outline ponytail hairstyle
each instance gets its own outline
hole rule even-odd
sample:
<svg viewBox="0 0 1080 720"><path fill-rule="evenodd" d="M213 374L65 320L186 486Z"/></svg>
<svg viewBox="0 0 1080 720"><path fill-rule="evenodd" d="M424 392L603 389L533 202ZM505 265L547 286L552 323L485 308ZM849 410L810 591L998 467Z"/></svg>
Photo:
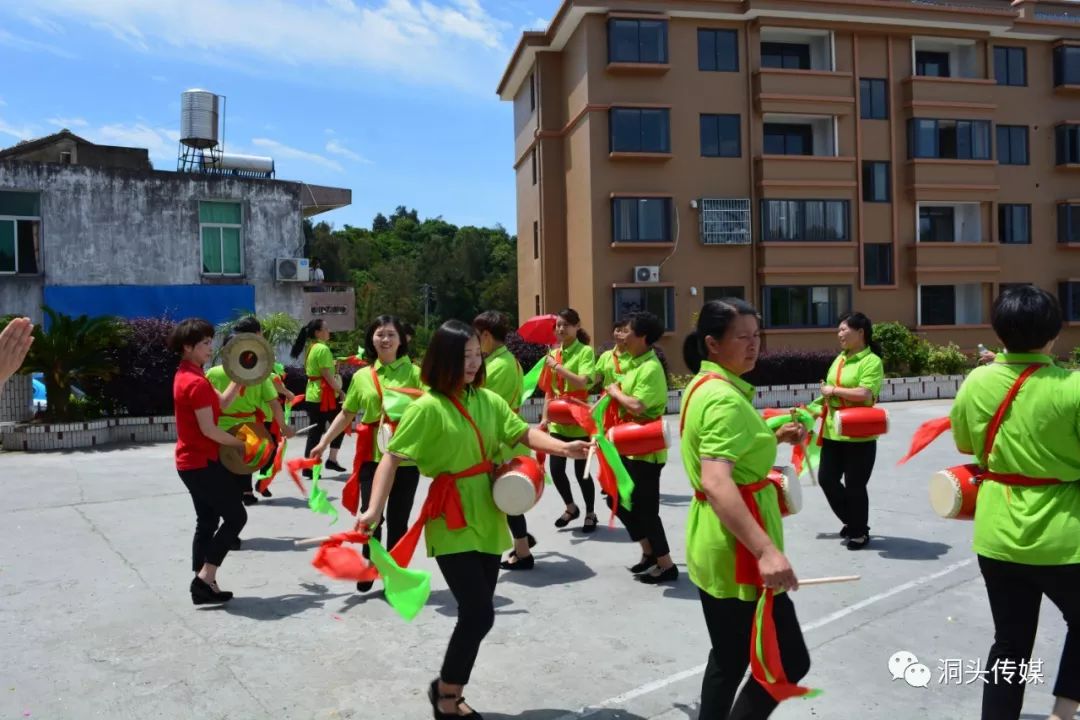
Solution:
<svg viewBox="0 0 1080 720"><path fill-rule="evenodd" d="M847 325L852 330L860 330L863 332L865 344L869 347L874 354L882 358L883 354L882 349L879 343L873 339L873 326L871 320L864 314L860 312L853 312L841 316L838 322L838 325L842 323Z"/></svg>
<svg viewBox="0 0 1080 720"><path fill-rule="evenodd" d="M709 356L705 339L712 336L717 342L725 336L734 320L740 316L748 315L756 317L760 325L760 317L755 309L746 301L736 298L726 298L722 300L712 300L705 303L699 313L696 329L685 338L683 346L683 355L685 364L695 374L699 372L703 361Z"/></svg>
<svg viewBox="0 0 1080 720"><path fill-rule="evenodd" d="M310 321L301 329L291 349L290 354L293 359L299 358L306 348L308 341L314 338L316 332L322 329L325 323L324 319L318 318Z"/></svg>
<svg viewBox="0 0 1080 720"><path fill-rule="evenodd" d="M576 336L578 341L585 345L591 344L591 337L584 329L580 327L581 323L581 319L577 311L567 307L556 315L570 325L578 326L577 334Z"/></svg>

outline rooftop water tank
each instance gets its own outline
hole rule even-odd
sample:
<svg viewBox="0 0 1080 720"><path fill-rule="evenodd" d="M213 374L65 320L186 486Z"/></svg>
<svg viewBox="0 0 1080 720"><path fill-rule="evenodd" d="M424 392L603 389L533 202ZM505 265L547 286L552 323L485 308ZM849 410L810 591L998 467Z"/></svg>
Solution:
<svg viewBox="0 0 1080 720"><path fill-rule="evenodd" d="M181 93L181 143L193 148L206 149L216 147L219 142L219 96L209 91L194 89Z"/></svg>

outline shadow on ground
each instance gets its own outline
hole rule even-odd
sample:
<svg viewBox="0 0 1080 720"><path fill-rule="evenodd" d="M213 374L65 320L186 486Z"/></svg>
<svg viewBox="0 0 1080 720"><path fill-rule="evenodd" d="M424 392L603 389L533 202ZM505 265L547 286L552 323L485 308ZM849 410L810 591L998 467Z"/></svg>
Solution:
<svg viewBox="0 0 1080 720"><path fill-rule="evenodd" d="M550 585L567 584L584 581L597 575L588 565L578 558L557 552L538 552L534 549L536 563L533 570L525 571L500 571L499 583L509 583L536 588Z"/></svg>
<svg viewBox="0 0 1080 720"><path fill-rule="evenodd" d="M551 720L572 715L574 711L551 709L526 710L519 714L510 715L486 711L482 712L484 718L492 720ZM618 709L605 709L596 710L591 712L587 711L579 716L584 720L648 720L642 716Z"/></svg>
<svg viewBox="0 0 1080 720"><path fill-rule="evenodd" d="M303 593L293 593L269 597L237 596L225 604L205 607L202 611L213 612L222 612L261 621L274 621L300 614L308 610L323 608L326 602L345 596L349 593L331 593L325 585L312 583L305 583L300 586L309 592Z"/></svg>

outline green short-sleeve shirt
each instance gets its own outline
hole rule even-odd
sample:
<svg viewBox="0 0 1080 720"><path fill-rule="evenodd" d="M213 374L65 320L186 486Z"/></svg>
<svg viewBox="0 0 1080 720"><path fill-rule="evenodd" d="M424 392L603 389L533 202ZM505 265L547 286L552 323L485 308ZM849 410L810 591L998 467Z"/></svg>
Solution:
<svg viewBox="0 0 1080 720"><path fill-rule="evenodd" d="M776 456L777 440L751 402L752 386L720 366L710 362L703 362L700 374L689 384L684 395L681 416L684 423L681 444L682 460L693 489L701 492L701 467L703 461L725 460L734 463L733 478L738 485L752 484L768 475ZM688 518L686 556L691 581L702 590L717 598L736 598L749 601L757 600L758 590L755 586L735 583L735 567L736 537L723 524L708 503L694 500L691 504ZM776 489L770 484L755 493L765 530L777 548L783 551L783 529ZM690 391L705 373L722 374L729 382L716 379L705 382L690 396Z"/></svg>
<svg viewBox="0 0 1080 720"><path fill-rule="evenodd" d="M490 353L485 359L485 371L486 377L484 387L498 395L507 402L512 411L519 413L523 388L523 372L521 366L513 355L505 346L501 346ZM529 455L531 451L521 443L513 447L503 446L495 459L496 464L503 463L514 457Z"/></svg>
<svg viewBox="0 0 1080 720"><path fill-rule="evenodd" d="M643 419L652 420L663 417L667 407L668 393L667 379L662 366L654 350L650 350L633 360L633 368L626 372L620 384L623 392L643 402L646 408ZM667 450L649 455L631 457L631 459L661 464L667 463Z"/></svg>
<svg viewBox="0 0 1080 720"><path fill-rule="evenodd" d="M626 373L633 367L635 360L627 353L619 353L614 349L606 351L599 356L595 363L595 374L602 386L606 387L621 380ZM616 358L619 366L616 369Z"/></svg>
<svg viewBox="0 0 1080 720"><path fill-rule="evenodd" d="M385 366L378 359L374 364L358 369L353 376L342 407L347 412L355 414L360 423L367 424L378 423L384 414L384 404L381 400L371 375L373 366L378 376L384 399L389 388L399 387L421 389L420 370L408 357L402 357ZM379 462L383 456L375 442L373 462ZM388 412L387 417L392 421L400 420L401 415L395 416ZM401 396L402 405L405 401L405 396Z"/></svg>
<svg viewBox="0 0 1080 720"><path fill-rule="evenodd" d="M278 399L278 394L272 379L268 378L258 385L243 387L233 402L227 407L223 409L217 425L223 430L227 431L241 423L254 423L256 410L261 410L267 420L272 419L269 403ZM224 392L230 383L223 367L219 365L211 368L206 374L207 378L217 391Z"/></svg>
<svg viewBox="0 0 1080 720"><path fill-rule="evenodd" d="M868 388L872 394L872 400L865 405L873 405L879 396L884 379L884 370L882 360L867 347L851 356L846 356L843 352L835 358L829 369L825 382L840 388ZM869 442L877 437L853 438L839 435L835 429L835 411L842 407L841 399L832 396L828 401L830 405L830 413L827 420L824 437L827 439L850 442ZM826 398L820 397L811 405L815 411L819 410ZM837 372L840 368L840 360L844 360L844 365L837 383ZM842 406L851 407L852 403L846 403Z"/></svg>
<svg viewBox="0 0 1080 720"><path fill-rule="evenodd" d="M991 480L982 484L977 497L973 547L977 554L1002 561L1044 566L1080 563L1080 472L1080 375L1052 365L1053 359L1047 355L1003 353L998 355L994 363L973 370L960 388L950 413L955 445L963 452L973 452L979 465L995 472L1065 480L1061 485L1031 487L1009 486ZM1032 363L1047 363L1026 380L1003 420L988 459L983 448L989 423L1013 383L1022 371Z"/></svg>
<svg viewBox="0 0 1080 720"><path fill-rule="evenodd" d="M590 383L595 376L595 356L593 348L575 339L572 344L561 349L561 363L568 372L587 378ZM586 437L586 431L577 425L561 425L553 423L549 427L552 433L567 437L580 438ZM568 384L560 380L553 372L553 392L557 398L560 394L558 384L562 382L566 392L570 391Z"/></svg>
<svg viewBox="0 0 1080 720"><path fill-rule="evenodd" d="M321 403L321 384L319 378L323 369L329 369L332 373L336 367L333 355L330 349L326 344L319 342L314 342L309 349L305 363L305 370L308 380L305 395L305 402Z"/></svg>
<svg viewBox="0 0 1080 720"><path fill-rule="evenodd" d="M390 444L390 452L403 459L414 461L422 474L433 478L444 473L459 473L481 462L480 448L471 425L446 396L432 391L409 405ZM494 504L490 474L456 480L468 526L458 530L449 530L443 517L426 522L425 535L429 557L472 551L499 555L511 546L505 515ZM489 459L494 458L501 446L513 444L527 432L529 426L495 393L485 389L467 391L462 402L479 429Z"/></svg>

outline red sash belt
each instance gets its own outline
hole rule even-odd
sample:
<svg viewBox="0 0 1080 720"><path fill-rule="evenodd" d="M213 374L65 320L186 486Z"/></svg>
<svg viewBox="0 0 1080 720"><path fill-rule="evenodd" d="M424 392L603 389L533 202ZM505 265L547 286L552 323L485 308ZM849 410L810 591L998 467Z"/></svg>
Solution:
<svg viewBox="0 0 1080 720"><path fill-rule="evenodd" d="M356 444L351 473L342 491L342 505L354 515L358 512L360 497L359 472L363 464L374 459L375 430L378 423L361 424L356 427Z"/></svg>
<svg viewBox="0 0 1080 720"><path fill-rule="evenodd" d="M419 541L421 531L427 522L443 517L449 530L460 530L467 526L461 495L457 487L456 480L490 474L494 469L494 465L490 460L486 460L458 473L445 473L435 476L419 515L407 532L390 551L396 562L402 567L407 567L411 561Z"/></svg>
<svg viewBox="0 0 1080 720"><path fill-rule="evenodd" d="M318 381L320 386L320 411L327 412L334 410L337 406L336 397L336 392L331 384L321 375L317 376L307 376L308 381Z"/></svg>
<svg viewBox="0 0 1080 720"><path fill-rule="evenodd" d="M758 567L757 559L736 537L735 568L735 581L740 584L752 585L759 588L764 586ZM747 485L735 484L756 523L764 529L764 525L760 510L755 493L760 490L770 486L773 482L766 478ZM707 496L702 491L695 491L694 499L701 502L707 502Z"/></svg>

